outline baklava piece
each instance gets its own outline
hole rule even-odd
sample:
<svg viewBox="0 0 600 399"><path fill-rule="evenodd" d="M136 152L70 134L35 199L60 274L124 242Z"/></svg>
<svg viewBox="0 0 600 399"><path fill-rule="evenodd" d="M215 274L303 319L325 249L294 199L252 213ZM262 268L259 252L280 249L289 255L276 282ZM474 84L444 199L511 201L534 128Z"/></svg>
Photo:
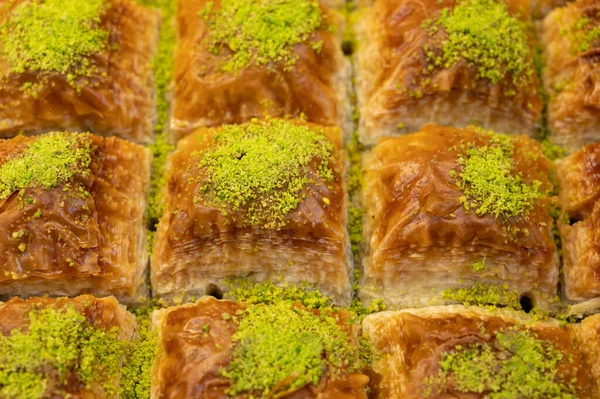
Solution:
<svg viewBox="0 0 600 399"><path fill-rule="evenodd" d="M0 299L15 295L27 297L35 295L72 296L84 293L92 293L98 296L116 295L120 300L130 303L143 301L147 293L145 278L148 257L146 248L145 209L149 182L150 152L145 148L117 138L104 138L89 134L63 133L56 132L33 137L18 136L9 140L0 141Z"/></svg>
<svg viewBox="0 0 600 399"><path fill-rule="evenodd" d="M155 111L151 65L158 37L159 15L132 0L2 0L0 7L0 137L7 138L22 132L36 134L55 130L86 131L105 136L118 136L139 143L149 143L152 139L152 128Z"/></svg>
<svg viewBox="0 0 600 399"><path fill-rule="evenodd" d="M349 65L341 50L342 19L340 12L330 10L316 0L180 0L178 15L178 43L175 56L174 96L171 128L175 141L192 132L195 128L247 122L256 117L260 118L268 115L278 117L304 117L310 122L327 126L337 126L347 133L350 116L349 95L347 87L350 83Z"/></svg>
<svg viewBox="0 0 600 399"><path fill-rule="evenodd" d="M0 389L1 398L119 398L120 373L127 345L137 336L135 318L113 297L99 299L89 295L71 299L32 298L28 300L15 298L0 304Z"/></svg>
<svg viewBox="0 0 600 399"><path fill-rule="evenodd" d="M344 169L340 146L339 129L320 127L302 122L277 119L268 119L241 125L228 125L218 128L201 128L178 143L168 164L164 214L159 223L152 261L152 281L154 294L168 301L184 296L198 296L226 291L228 278L248 277L255 281L280 280L291 283L307 283L335 298L337 304L348 304L351 298L349 248L346 226L346 195L344 189Z"/></svg>
<svg viewBox="0 0 600 399"><path fill-rule="evenodd" d="M366 317L363 322L363 333L373 346L375 360L370 374L372 398L401 399L414 399L455 398L459 399L492 398L568 398L591 399L600 397L598 368L600 318L594 317L585 320L580 324L571 324L562 328L557 320L535 321L523 313L504 310L488 311L483 309L456 305L450 306L377 313Z"/></svg>
<svg viewBox="0 0 600 399"><path fill-rule="evenodd" d="M369 378L359 372L358 345L358 324L350 322L351 313L344 310L307 309L298 304L284 302L247 306L233 301L204 297L197 302L153 312L153 325L158 331L159 354L152 367L152 398L227 398L231 397L280 398L366 399L365 388Z"/></svg>
<svg viewBox="0 0 600 399"><path fill-rule="evenodd" d="M364 8L357 24L356 79L360 120L359 133L364 144L374 145L379 137L394 136L411 132L430 122L458 127L474 124L499 132L534 135L541 112L541 102L538 92L538 80L533 67L531 39L528 34L529 4L527 0L430 0L419 1L401 0L376 0L371 7Z"/></svg>
<svg viewBox="0 0 600 399"><path fill-rule="evenodd" d="M545 52L546 64L544 71L544 83L550 96L548 108L549 128L552 141L573 151L586 144L600 140L600 61L598 57L600 46L600 3L592 0L579 0L555 10L544 19L541 37Z"/></svg>
<svg viewBox="0 0 600 399"><path fill-rule="evenodd" d="M529 297L537 307L548 308L556 298L558 275L558 257L552 234L553 220L549 213L553 198L549 193L554 189L548 177L552 164L541 154L541 145L528 137L504 135L472 127L461 129L428 125L419 132L397 138L383 139L364 159L365 180L363 187L365 256L363 262L364 270L360 293L364 300L381 297L391 306L400 307L425 306L443 301L470 302L467 297L471 295L475 301L492 303L518 306L520 294Z"/></svg>
<svg viewBox="0 0 600 399"><path fill-rule="evenodd" d="M565 284L565 292L567 299L574 301L581 301L600 297L600 149L600 143L585 146L577 152L557 162L557 174L560 190L560 203L564 216L561 220L560 229L563 251L563 260Z"/></svg>

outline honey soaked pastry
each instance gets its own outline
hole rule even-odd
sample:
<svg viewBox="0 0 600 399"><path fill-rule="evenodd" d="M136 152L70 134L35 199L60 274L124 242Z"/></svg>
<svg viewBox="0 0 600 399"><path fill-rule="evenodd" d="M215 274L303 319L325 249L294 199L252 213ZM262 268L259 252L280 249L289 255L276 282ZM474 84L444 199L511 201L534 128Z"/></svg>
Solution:
<svg viewBox="0 0 600 399"><path fill-rule="evenodd" d="M364 271L360 289L360 296L367 301L381 297L389 305L396 307L410 307L425 306L443 301L503 304L518 307L521 294L532 298L535 305L543 308L551 306L557 292L558 258L552 235L553 220L550 214L552 183L548 180L551 164L541 153L541 145L528 137L503 135L476 128L457 129L428 124L419 132L397 138L383 139L364 159L365 180L363 186L365 256L363 261Z"/></svg>
<svg viewBox="0 0 600 399"><path fill-rule="evenodd" d="M98 299L88 295L68 299L31 298L27 300L15 298L0 304L0 351L2 358L0 365L0 398L43 398L72 397L96 399L118 398L126 345L137 336L135 318L112 297Z"/></svg>
<svg viewBox="0 0 600 399"><path fill-rule="evenodd" d="M158 37L159 17L157 13L139 5L133 0L18 0L14 1L2 0L0 4L0 21L2 27L0 37L0 138L12 137L21 132L36 134L55 130L86 131L105 136L117 136L139 143L149 143L152 139L152 128L155 110L151 65L155 53Z"/></svg>
<svg viewBox="0 0 600 399"><path fill-rule="evenodd" d="M152 368L152 398L235 398L258 397L344 399L367 399L365 388L369 378L359 372L358 345L358 325L350 322L351 313L345 310L308 309L288 302L247 306L233 301L204 297L195 303L154 311L153 324L158 331L159 354Z"/></svg>
<svg viewBox="0 0 600 399"><path fill-rule="evenodd" d="M546 64L544 71L544 83L550 96L550 101L548 106L549 128L552 141L574 151L586 144L600 140L600 84L598 79L600 75L600 66L597 53L600 48L600 4L592 0L579 0L555 10L544 19L541 37L545 52Z"/></svg>
<svg viewBox="0 0 600 399"><path fill-rule="evenodd" d="M147 293L145 278L148 257L145 245L146 235L144 215L149 182L150 154L147 149L117 138L104 138L89 134L56 132L34 137L18 136L12 139L0 141L0 298L5 299L15 295L28 297L33 295L70 296L91 292L98 296L114 295L127 303L143 301Z"/></svg>
<svg viewBox="0 0 600 399"><path fill-rule="evenodd" d="M363 333L373 346L375 359L370 374L371 398L402 399L439 399L446 398L469 399L498 398L568 398L591 399L599 397L598 334L600 326L600 317L596 316L586 319L582 323L562 326L555 320L535 321L523 313L503 310L489 311L478 308L455 305L379 313L366 317L363 323Z"/></svg>
<svg viewBox="0 0 600 399"><path fill-rule="evenodd" d="M363 144L372 145L381 137L398 135L411 132L430 122L458 127L476 124L498 132L533 135L541 114L541 101L537 90L538 82L533 66L531 38L527 26L530 22L528 0L419 0L376 0L359 14L357 26L356 80L360 121L359 131Z"/></svg>
<svg viewBox="0 0 600 399"><path fill-rule="evenodd" d="M581 301L591 299L600 296L600 206L599 200L600 196L600 143L587 145L575 153L557 162L557 173L560 189L560 200L562 209L565 214L561 220L560 229L563 251L563 261L565 281L565 293L568 300Z"/></svg>
<svg viewBox="0 0 600 399"><path fill-rule="evenodd" d="M350 68L341 51L342 16L339 12L330 10L316 0L180 0L177 18L178 24L178 45L175 53L174 96L171 129L176 141L198 127L248 122L251 118L267 116L288 117L303 116L310 122L328 126L337 126L347 131L350 119L349 98L347 87L350 83Z"/></svg>
<svg viewBox="0 0 600 399"><path fill-rule="evenodd" d="M340 148L339 128L325 128L299 121L269 119L241 125L229 125L218 128L202 128L180 141L169 161L165 194L165 211L159 223L152 261L152 281L154 294L166 300L215 293L226 290L227 278L247 276L257 281L282 279L290 283L309 283L335 299L337 304L348 304L351 297L348 235L346 228L346 199L343 163Z"/></svg>

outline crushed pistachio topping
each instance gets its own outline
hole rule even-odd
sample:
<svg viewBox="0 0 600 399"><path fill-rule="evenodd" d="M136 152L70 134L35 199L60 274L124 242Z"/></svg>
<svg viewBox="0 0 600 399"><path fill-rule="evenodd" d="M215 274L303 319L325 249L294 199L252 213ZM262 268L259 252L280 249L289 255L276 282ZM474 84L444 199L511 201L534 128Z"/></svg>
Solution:
<svg viewBox="0 0 600 399"><path fill-rule="evenodd" d="M439 362L439 371L426 379L425 389L426 397L436 396L449 389L466 393L479 393L490 399L519 398L576 398L577 394L574 385L574 381L562 381L557 366L560 362L573 362L570 358L557 349L548 341L541 339L532 331L511 327L496 332L493 343L485 342L467 345L457 345L450 351L443 353Z"/></svg>
<svg viewBox="0 0 600 399"><path fill-rule="evenodd" d="M288 301L293 302L300 301L306 308L324 308L329 307L333 304L331 298L325 296L319 291L310 286L308 283L302 283L297 285L293 285L286 282L280 284L276 284L272 281L267 281L258 283L246 278L237 278L227 282L229 289L226 296L240 302L251 304L271 304L282 301Z"/></svg>
<svg viewBox="0 0 600 399"><path fill-rule="evenodd" d="M524 215L532 209L536 200L544 196L540 188L542 184L538 179L527 183L521 173L514 173L513 166L514 140L511 136L482 131L479 134L489 135L490 139L487 144L480 146L466 145L459 149L460 153L457 159L457 167L449 173L456 183L463 191L465 196L460 199L466 211L474 209L476 214L480 216L490 214L497 218L502 217L506 218Z"/></svg>
<svg viewBox="0 0 600 399"><path fill-rule="evenodd" d="M594 21L589 18L584 16L576 20L568 29L564 29L561 33L566 35L570 42L571 46L571 53L583 53L598 45L600 38L600 26Z"/></svg>
<svg viewBox="0 0 600 399"><path fill-rule="evenodd" d="M441 295L442 299L469 305L475 305L506 306L515 309L521 309L520 300L520 296L518 292L509 289L507 285L499 285L487 284L479 282L470 287L458 288L449 288L442 291Z"/></svg>
<svg viewBox="0 0 600 399"><path fill-rule="evenodd" d="M88 168L91 161L91 142L83 135L55 132L41 136L31 143L22 153L0 165L0 200L6 199L17 190L27 188L33 188L52 189L60 183L67 183L77 174L85 175L90 172Z"/></svg>
<svg viewBox="0 0 600 399"><path fill-rule="evenodd" d="M334 173L330 165L334 145L327 139L322 129L310 127L278 119L271 119L266 121L254 121L248 124L223 126L214 137L212 149L191 155L199 158L199 166L204 169L204 176L199 177L203 183L195 202L203 201L219 208L225 215L230 211L242 211L247 215L244 219L247 224L254 227L277 229L285 226L284 217L296 209L306 194L307 186L318 179L330 184L334 179ZM313 166L316 173L311 172Z"/></svg>
<svg viewBox="0 0 600 399"><path fill-rule="evenodd" d="M200 14L207 22L210 28L210 35L204 44L212 53L219 54L225 48L232 52L231 56L221 66L221 71L234 73L249 65L264 65L272 62L281 63L289 67L293 66L297 59L293 52L293 46L309 39L312 33L322 25L321 9L317 0L222 0L220 7L216 7L213 1L208 2ZM318 53L322 47L323 42L312 42L313 51Z"/></svg>
<svg viewBox="0 0 600 399"><path fill-rule="evenodd" d="M151 305L138 308L131 310L135 314L138 325L139 338L126 348L124 364L122 368L120 387L120 397L126 399L150 399L151 389L151 368L155 358L158 353L157 332L152 328L151 321L151 312L159 307Z"/></svg>
<svg viewBox="0 0 600 399"><path fill-rule="evenodd" d="M33 309L29 314L29 325L27 330L13 330L9 336L0 335L0 397L11 399L31 399L45 397L49 388L57 389L68 386L74 373L84 385L100 384L108 397L116 395L115 379L120 374L120 364L125 344L117 338L117 329L105 330L97 328L90 324L84 316L72 307L61 309L49 308ZM48 379L49 375L55 376L57 386L53 387Z"/></svg>
<svg viewBox="0 0 600 399"><path fill-rule="evenodd" d="M533 68L530 61L530 52L525 24L517 18L511 15L503 1L489 0L459 0L453 9L442 9L439 18L430 20L425 23L425 27L433 38L440 38L440 42L424 48L431 66L435 67L450 68L460 60L464 60L478 71L477 78L486 79L495 84L509 75L516 86L530 82L533 72Z"/></svg>
<svg viewBox="0 0 600 399"><path fill-rule="evenodd" d="M354 369L357 365L357 354L353 348L348 336L338 324L337 316L324 311L316 312L297 307L287 301L268 305L262 304L249 307L240 318L237 331L232 337L232 341L235 345L229 367L220 372L232 381L228 394L233 396L245 393L250 393L259 397L277 397L285 392L292 392L308 384L317 385L326 372L334 377L344 368Z"/></svg>
<svg viewBox="0 0 600 399"><path fill-rule="evenodd" d="M90 56L104 49L107 44L108 32L99 27L99 23L106 6L104 0L47 0L39 1L27 0L17 5L12 11L9 18L0 26L0 52L7 62L11 73L21 73L32 70L44 74L56 73L67 74L67 78L72 85L78 77L90 76L94 69Z"/></svg>

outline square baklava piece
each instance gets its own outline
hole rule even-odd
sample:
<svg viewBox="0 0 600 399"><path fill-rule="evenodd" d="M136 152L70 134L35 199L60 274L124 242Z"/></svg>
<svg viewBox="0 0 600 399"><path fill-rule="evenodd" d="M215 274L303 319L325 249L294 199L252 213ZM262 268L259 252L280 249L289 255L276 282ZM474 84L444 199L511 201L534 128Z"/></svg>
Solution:
<svg viewBox="0 0 600 399"><path fill-rule="evenodd" d="M377 0L361 11L357 25L356 80L360 121L359 131L363 144L374 145L378 138L412 132L430 122L462 128L473 124L502 133L534 134L541 114L541 102L538 92L538 81L533 65L531 38L527 27L530 22L528 0L428 0L421 2L406 0Z"/></svg>
<svg viewBox="0 0 600 399"><path fill-rule="evenodd" d="M199 0L180 0L177 17L178 25L178 41L175 58L173 105L171 128L175 141L199 127L241 123L268 115L278 117L304 117L310 122L328 126L337 126L347 133L350 114L348 87L350 83L350 67L341 50L342 18L339 12L328 8L318 0L221 0L217 1Z"/></svg>
<svg viewBox="0 0 600 399"><path fill-rule="evenodd" d="M32 298L25 300L14 298L0 305L0 394L1 398L67 398L72 397L98 399L119 397L119 386L126 347L137 335L135 318L113 297L99 299L89 295L74 298Z"/></svg>
<svg viewBox="0 0 600 399"><path fill-rule="evenodd" d="M552 163L541 154L541 145L529 137L505 135L473 127L460 129L428 124L419 132L396 138L383 139L363 160L364 178L362 201L365 209L363 276L360 292L364 300L381 297L391 306L404 307L424 306L444 300L462 303L472 287L474 296L491 295L500 296L513 291L517 307L520 295L529 297L538 307L550 306L557 293L558 257L552 234L553 220L550 214L553 186L549 180Z"/></svg>
<svg viewBox="0 0 600 399"><path fill-rule="evenodd" d="M152 139L153 123L155 111L151 63L155 53L158 37L159 17L157 13L139 5L133 0L17 0L0 2L0 138L8 138L22 132L36 134L55 130L86 131L105 136L117 136L139 143L149 143Z"/></svg>
<svg viewBox="0 0 600 399"><path fill-rule="evenodd" d="M359 372L358 343L359 325L350 321L351 313L345 310L310 309L288 302L247 306L233 301L204 297L195 303L154 311L153 326L157 331L158 353L152 368L152 398L226 398L230 397L329 398L366 399L366 385L369 378Z"/></svg>
<svg viewBox="0 0 600 399"><path fill-rule="evenodd" d="M555 10L544 19L542 29L541 38L545 52L546 64L544 71L544 83L550 96L548 108L548 126L552 141L573 151L588 143L600 141L600 99L598 95L600 87L598 79L600 70L600 61L597 54L600 47L600 37L598 28L600 23L600 4L592 0L578 0Z"/></svg>
<svg viewBox="0 0 600 399"><path fill-rule="evenodd" d="M568 398L591 399L600 397L598 358L600 354L599 341L600 317L596 316L586 319L582 323L563 326L556 320L536 321L523 313L505 310L488 311L480 308L455 305L372 314L363 320L363 334L373 346L375 360L369 374L372 397L389 399L496 398Z"/></svg>
<svg viewBox="0 0 600 399"><path fill-rule="evenodd" d="M55 132L33 137L18 136L12 139L0 141L0 299L15 295L27 297L35 295L72 296L84 293L92 293L98 296L114 295L128 303L143 301L147 293L145 278L148 257L146 246L145 212L150 174L150 152L143 147L117 138L104 138L89 134Z"/></svg>
<svg viewBox="0 0 600 399"><path fill-rule="evenodd" d="M582 301L600 297L600 147L600 143L594 143L587 146L565 158L557 161L557 174L560 188L559 195L561 207L564 215L559 226L562 241L563 253L563 262L565 285L565 292L567 299L574 301Z"/></svg>
<svg viewBox="0 0 600 399"><path fill-rule="evenodd" d="M342 304L348 304L351 296L348 234L346 228L346 200L343 162L338 128L325 128L299 121L268 119L240 125L228 125L218 128L202 128L180 141L167 166L167 182L165 190L165 211L159 223L152 261L152 281L154 294L168 301L180 296L196 296L226 291L228 278L248 277L255 281L282 280L291 283L308 283Z"/></svg>

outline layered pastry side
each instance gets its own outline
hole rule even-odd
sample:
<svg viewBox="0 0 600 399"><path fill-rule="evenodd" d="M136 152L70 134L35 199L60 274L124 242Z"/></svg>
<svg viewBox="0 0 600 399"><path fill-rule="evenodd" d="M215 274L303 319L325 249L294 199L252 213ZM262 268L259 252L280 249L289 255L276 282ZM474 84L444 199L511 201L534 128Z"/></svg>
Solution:
<svg viewBox="0 0 600 399"><path fill-rule="evenodd" d="M37 295L70 296L86 293L102 296L114 295L126 303L142 302L147 296L145 277L148 257L146 246L145 212L150 176L150 152L141 146L116 138L104 138L89 134L55 132L33 137L18 136L9 140L0 141L0 299L7 299L15 295L25 297Z"/></svg>
<svg viewBox="0 0 600 399"><path fill-rule="evenodd" d="M35 134L57 130L89 132L105 136L116 136L140 143L152 142L155 103L151 63L156 51L160 19L157 13L139 5L135 0L17 0L3 1L0 7L0 123L0 138L12 137L20 133Z"/></svg>
<svg viewBox="0 0 600 399"><path fill-rule="evenodd" d="M363 144L374 145L380 137L401 135L415 131L429 122L458 127L477 125L499 132L534 135L541 113L542 104L538 92L538 81L533 64L532 40L528 26L530 22L528 0L425 0L421 1L401 0L379 0L361 10L356 27L357 49L355 56L355 76L358 106L360 113L359 133Z"/></svg>
<svg viewBox="0 0 600 399"><path fill-rule="evenodd" d="M381 297L389 307L417 307L450 302L476 302L519 307L520 296L527 296L537 307L549 309L557 299L558 257L552 233L553 219L550 214L553 186L549 180L552 164L541 154L541 145L529 137L498 134L473 127L462 129L428 125L419 132L397 138L383 139L363 160L364 178L362 200L365 209L363 237L364 252L363 273L359 294L366 301Z"/></svg>
<svg viewBox="0 0 600 399"><path fill-rule="evenodd" d="M351 322L351 312L338 309L308 309L298 303L282 302L271 304L244 305L233 301L204 297L195 303L154 311L152 324L158 331L159 354L152 367L152 398L247 398L307 398L340 399L367 398L365 389L369 378L360 372L358 341L359 324Z"/></svg>
<svg viewBox="0 0 600 399"><path fill-rule="evenodd" d="M371 397L391 399L419 399L450 398L465 399L502 398L567 398L592 399L600 396L599 386L600 370L598 360L600 353L599 344L600 316L592 316L581 323L563 326L555 320L537 321L521 312L497 309L493 311L480 308L454 305L372 314L363 320L363 334L371 343L374 349L372 370L366 372L370 378Z"/></svg>
<svg viewBox="0 0 600 399"><path fill-rule="evenodd" d="M351 273L349 237L346 229L347 219L344 168L339 129L320 127L306 122L267 118L240 125L228 125L217 128L201 128L179 142L167 165L167 183L165 189L165 211L159 223L152 261L152 282L154 294L168 301L185 297L219 293L228 290L228 280L238 277L247 277L255 281L269 280L308 284L335 298L336 305L344 305L350 302L352 290L350 284Z"/></svg>
<svg viewBox="0 0 600 399"><path fill-rule="evenodd" d="M600 147L600 143L588 145L567 157L557 161L557 174L559 185L559 197L563 215L559 223L563 252L563 262L566 298L571 301L580 302L600 297Z"/></svg>
<svg viewBox="0 0 600 399"><path fill-rule="evenodd" d="M349 134L351 129L350 88L350 67L341 50L341 38L343 30L343 20L341 12L326 8L325 3L314 0L280 0L276 1L240 0L180 0L178 12L178 42L175 55L174 85L171 127L174 141L178 140L199 127L208 127L247 122L253 118L273 117L303 117L310 122L326 126L339 126L342 133Z"/></svg>
<svg viewBox="0 0 600 399"><path fill-rule="evenodd" d="M544 19L541 32L541 39L545 52L546 64L543 76L546 89L550 96L548 108L548 126L551 140L555 143L564 146L570 151L574 151L586 144L600 140L600 65L599 61L600 39L600 4L592 0L578 0L555 10Z"/></svg>
<svg viewBox="0 0 600 399"><path fill-rule="evenodd" d="M0 302L0 352L2 360L0 364L0 398L57 398L72 397L96 399L119 398L121 372L127 345L138 336L135 317L126 311L124 306L120 305L114 297L96 298L89 294L73 298L31 298L27 300L16 298L4 303Z"/></svg>

